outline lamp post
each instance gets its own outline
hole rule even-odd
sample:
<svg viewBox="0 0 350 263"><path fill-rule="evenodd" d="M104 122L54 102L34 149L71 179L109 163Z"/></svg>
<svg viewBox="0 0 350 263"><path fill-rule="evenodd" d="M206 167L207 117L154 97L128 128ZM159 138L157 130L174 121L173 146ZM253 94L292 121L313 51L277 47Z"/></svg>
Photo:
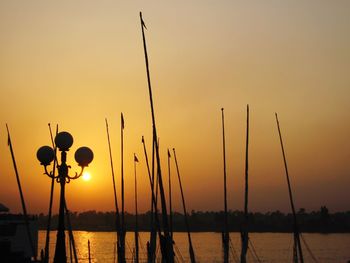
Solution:
<svg viewBox="0 0 350 263"><path fill-rule="evenodd" d="M81 168L80 174L76 173L75 172L75 176L71 176L68 174L70 166L66 164L67 152L73 143L73 138L71 134L67 132L61 132L56 135L55 140L55 144L61 153L61 164L57 166L58 168L58 174L56 177L53 172L48 172L47 167L55 158L55 153L53 149L49 146L41 146L37 152L37 157L40 162L44 167L45 172L43 172L51 178L55 178L58 183L60 183L60 194L59 215L57 236L54 260L54 263L62 263L66 262L65 231L65 225L64 221L65 211L65 184L70 182L70 180L79 178L83 173L84 169L93 159L93 154L92 150L87 147L80 147L75 153L75 159Z"/></svg>

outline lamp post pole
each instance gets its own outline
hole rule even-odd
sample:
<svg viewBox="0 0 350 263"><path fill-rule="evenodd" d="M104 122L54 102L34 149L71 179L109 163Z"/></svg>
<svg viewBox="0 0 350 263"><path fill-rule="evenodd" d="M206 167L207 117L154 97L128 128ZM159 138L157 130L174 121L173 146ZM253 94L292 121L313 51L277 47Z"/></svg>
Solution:
<svg viewBox="0 0 350 263"><path fill-rule="evenodd" d="M45 174L54 179L60 184L60 198L59 211L58 226L56 244L54 259L54 263L67 263L65 240L65 184L70 182L70 180L79 178L83 174L84 168L88 166L93 159L93 152L87 147L80 147L75 153L75 159L81 168L80 174L76 173L75 172L75 176L69 176L68 171L70 167L66 162L67 156L67 152L73 143L73 137L67 132L61 132L56 135L55 139L55 143L61 153L61 163L58 167L58 174L56 177L54 172L47 172L47 166L54 160L55 156L55 151L49 146L42 146L37 152L37 157L41 164L44 166Z"/></svg>
<svg viewBox="0 0 350 263"><path fill-rule="evenodd" d="M66 262L66 256L65 235L65 224L64 220L65 210L64 212L65 206L65 187L66 179L68 175L68 167L66 163L66 157L67 153L63 150L61 153L61 164L59 167L59 171L60 193L60 199L58 225L57 237L55 253L54 259L54 263L57 263Z"/></svg>

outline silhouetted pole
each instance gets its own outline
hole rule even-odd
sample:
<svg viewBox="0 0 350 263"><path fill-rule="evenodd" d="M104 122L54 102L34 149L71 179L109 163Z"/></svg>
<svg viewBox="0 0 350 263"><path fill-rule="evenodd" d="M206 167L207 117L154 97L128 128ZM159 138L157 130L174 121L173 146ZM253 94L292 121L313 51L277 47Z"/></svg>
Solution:
<svg viewBox="0 0 350 263"><path fill-rule="evenodd" d="M245 195L244 214L244 218L243 227L241 235L242 242L241 253L241 263L246 263L246 256L248 248L248 238L249 240L248 233L248 156L249 136L249 105L247 105L247 119L246 124L247 122L246 131L246 146L245 167Z"/></svg>
<svg viewBox="0 0 350 263"><path fill-rule="evenodd" d="M88 239L88 262L91 263L91 257L90 246L90 242Z"/></svg>
<svg viewBox="0 0 350 263"><path fill-rule="evenodd" d="M154 263L156 259L156 245L157 223L158 213L157 209L156 200L154 192L154 139L152 142L152 176L150 170L147 152L145 144L144 138L142 135L142 141L145 157L150 185L151 191L151 226L150 239L148 243L147 250L148 259L148 263Z"/></svg>
<svg viewBox="0 0 350 263"><path fill-rule="evenodd" d="M277 113L275 113L276 121L280 140L281 148L283 156L285 170L288 187L289 193L290 203L293 215L293 219L294 223L293 222L294 234L294 243L297 248L297 250L299 253L300 262L303 263L304 261L303 256L300 239L300 235L298 225L295 209L293 199L288 169L287 164L282 138L279 122L278 118ZM298 262L298 253L296 253L296 262Z"/></svg>
<svg viewBox="0 0 350 263"><path fill-rule="evenodd" d="M227 188L226 163L226 159L225 140L225 135L224 116L224 108L221 109L222 115L222 124L223 152L224 172L224 230L223 237L224 257L224 263L228 263L229 261L229 232L228 223L227 194Z"/></svg>
<svg viewBox="0 0 350 263"><path fill-rule="evenodd" d="M182 202L184 213L185 222L187 231L189 246L189 251L191 262L192 263L196 263L194 251L192 244L190 229L189 223L188 220L188 214L186 208L185 200L181 180L178 164L176 155L175 148L173 148L174 157L175 161L178 179L181 193Z"/></svg>
<svg viewBox="0 0 350 263"><path fill-rule="evenodd" d="M14 153L9 130L7 123L6 125L8 136L8 146L9 146L12 159L15 173L21 201L22 209L24 217L26 230L28 238L28 239L34 260L36 260L37 253L35 249L33 240L30 232L28 215L27 213L25 201L23 192L21 186L19 175L17 167Z"/></svg>
<svg viewBox="0 0 350 263"><path fill-rule="evenodd" d="M297 239L295 238L295 234L294 236L293 249L293 261L294 263L298 263L299 262L298 257L298 252L297 247L298 249Z"/></svg>
<svg viewBox="0 0 350 263"><path fill-rule="evenodd" d="M75 242L72 229L72 225L71 224L69 211L67 207L67 203L65 199L65 211L66 215L67 223L69 238L70 247L73 248L73 252L75 263L78 263L77 251L76 250Z"/></svg>
<svg viewBox="0 0 350 263"><path fill-rule="evenodd" d="M53 197L54 189L54 185L55 179L54 177L51 179L51 185L50 196L49 205L48 218L46 235L45 244L45 260L44 258L45 263L48 263L49 261L49 251L50 233L51 225L52 211ZM52 146L54 150L55 156L53 166L53 176L54 176L55 176L57 161L56 155L57 151L57 147L55 145L53 136L50 124L49 122L48 124L50 135ZM58 132L58 125L56 125L56 136Z"/></svg>
<svg viewBox="0 0 350 263"><path fill-rule="evenodd" d="M155 156L155 150L157 142L154 138L153 142L152 155L152 179L154 183L155 191L155 201L156 207L158 210L158 205L159 187L159 181L158 168L156 173L155 169L156 166L155 161L156 157ZM159 142L160 140L158 138L158 151L159 149Z"/></svg>
<svg viewBox="0 0 350 263"><path fill-rule="evenodd" d="M171 183L171 179L170 164L170 160L171 156L169 150L168 148L167 153L168 159L167 157L168 163L168 176L169 194L169 227L171 239L173 240L173 229L172 206L172 200Z"/></svg>
<svg viewBox="0 0 350 263"><path fill-rule="evenodd" d="M136 163L139 162L137 157L135 153L134 154L134 167L135 185L135 251L136 255L135 257L136 263L139 263L139 241L138 220L138 216L137 191L137 180L136 167Z"/></svg>
<svg viewBox="0 0 350 263"><path fill-rule="evenodd" d="M120 263L124 262L122 261L121 242L120 243L121 236L121 232L120 217L118 204L116 188L115 180L114 169L112 154L111 148L110 137L109 132L107 119L105 119L107 136L108 142L109 152L110 162L112 174L113 187L114 199L116 214L116 221L117 241L117 246L118 262Z"/></svg>
<svg viewBox="0 0 350 263"><path fill-rule="evenodd" d="M145 145L144 137L142 135L142 142L146 161L147 169L148 174L150 183L152 198L152 210L153 208L155 213L151 212L152 217L151 218L152 221L154 218L154 222L151 222L151 230L150 241L148 249L148 262L155 262L156 258L156 233L158 229L159 238L161 241L161 232L159 218L158 219L157 200L154 191L154 171L152 171L152 172L152 176L150 170L147 152ZM166 260L166 254L164 254L165 250L164 243L160 242L162 257L163 260ZM153 150L155 145L154 140L153 142L152 153L153 156ZM153 168L154 164L152 163L152 170L154 169ZM153 158L154 159L152 155L152 161L153 163Z"/></svg>
<svg viewBox="0 0 350 263"><path fill-rule="evenodd" d="M69 246L70 260L71 263L73 263L73 259L72 246L73 246L71 241L70 239Z"/></svg>
<svg viewBox="0 0 350 263"><path fill-rule="evenodd" d="M126 233L125 226L125 208L124 181L124 157L123 159L124 153L124 120L123 113L121 113L121 196L122 202L121 221L121 237L120 235L121 241L121 251L122 263L126 262L125 253L125 237Z"/></svg>
<svg viewBox="0 0 350 263"><path fill-rule="evenodd" d="M140 11L140 18L144 50L148 84L150 100L152 120L153 126L153 131L154 139L156 142L156 149L157 171L159 183L160 195L161 195L162 213L163 222L164 236L166 244L167 256L167 263L174 263L174 257L173 246L171 238L169 232L169 227L167 215L166 202L162 179L161 170L159 151L157 140L158 136L157 135L156 124L154 112L152 92L150 76L149 69L149 65L147 52L146 41L144 32L144 28L146 28L145 24L142 18L142 14Z"/></svg>

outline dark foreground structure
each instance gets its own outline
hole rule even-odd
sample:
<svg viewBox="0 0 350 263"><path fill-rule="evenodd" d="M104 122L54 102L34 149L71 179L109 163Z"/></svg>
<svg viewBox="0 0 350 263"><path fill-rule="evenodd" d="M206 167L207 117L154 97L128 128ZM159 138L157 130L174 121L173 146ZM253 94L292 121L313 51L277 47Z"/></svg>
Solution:
<svg viewBox="0 0 350 263"><path fill-rule="evenodd" d="M26 231L25 221L23 215L19 215L11 214L5 213L7 214L0 214L0 248L1 262L5 263L30 262L31 258L37 257L33 255ZM37 251L38 231L38 222L36 217L28 217L30 233L35 245L35 251Z"/></svg>

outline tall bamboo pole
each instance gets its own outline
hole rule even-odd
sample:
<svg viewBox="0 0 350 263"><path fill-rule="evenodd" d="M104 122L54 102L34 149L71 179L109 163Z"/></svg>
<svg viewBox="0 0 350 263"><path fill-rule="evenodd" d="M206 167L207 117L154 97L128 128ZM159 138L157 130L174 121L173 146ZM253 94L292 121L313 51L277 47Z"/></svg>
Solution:
<svg viewBox="0 0 350 263"><path fill-rule="evenodd" d="M245 194L244 215L244 220L242 228L241 238L242 243L241 250L241 263L246 263L246 256L248 248L248 238L249 240L248 233L248 156L249 136L249 105L247 105L247 110L246 131L246 146L245 167Z"/></svg>
<svg viewBox="0 0 350 263"><path fill-rule="evenodd" d="M73 248L73 254L75 262L76 263L78 263L77 251L76 249L75 242L73 234L72 227L70 219L70 213L68 209L66 200L64 201L65 205L65 211L67 222L68 231L69 237L69 243L71 248Z"/></svg>
<svg viewBox="0 0 350 263"><path fill-rule="evenodd" d="M147 262L150 263L154 263L155 261L155 250L156 244L155 246L156 238L156 233L157 229L155 223L155 218L154 203L155 199L154 194L154 186L153 188L154 182L154 174L152 170L152 176L149 165L148 156L145 144L144 136L142 136L141 143L142 141L144 152L147 169L150 184L151 192L151 199L150 220L150 234L149 241L147 241Z"/></svg>
<svg viewBox="0 0 350 263"><path fill-rule="evenodd" d="M121 259L123 263L127 262L126 261L125 254L125 238L126 234L125 225L125 204L124 183L124 126L125 128L123 113L121 113L121 207L121 233L120 237L121 255Z"/></svg>
<svg viewBox="0 0 350 263"><path fill-rule="evenodd" d="M162 238L159 219L158 214L157 203L157 199L154 192L155 191L154 186L156 182L154 182L154 171L152 171L152 176L150 170L147 152L145 145L145 141L143 135L142 138L142 143L143 145L146 162L149 179L151 189L152 199L152 208L154 208L154 213L151 214L151 219L155 221L151 223L151 231L150 240L148 248L148 262L155 262L156 258L155 251L156 253L156 235L157 229L160 241ZM166 254L163 253L166 252L166 248L164 247L164 243L160 242L162 257L163 260L166 260ZM152 164L152 170L154 165L152 162ZM153 161L154 157L152 156L152 161ZM153 144L153 148L154 150L154 142ZM153 155L153 151L152 149L152 154Z"/></svg>
<svg viewBox="0 0 350 263"><path fill-rule="evenodd" d="M192 243L191 236L190 228L188 220L188 213L187 213L185 201L183 189L181 181L181 179L178 164L176 155L175 148L173 148L173 152L175 161L178 179L179 184L181 193L182 202L184 214L185 222L186 227L187 231L189 246L189 251L191 262L191 263L195 263L196 261L193 247Z"/></svg>
<svg viewBox="0 0 350 263"><path fill-rule="evenodd" d="M142 18L142 14L140 11L140 19L142 34L144 50L146 67L148 87L149 93L151 110L153 130L154 139L156 142L156 150L157 170L161 200L162 210L163 225L164 233L164 239L166 246L167 253L167 257L166 262L169 263L174 263L174 257L173 246L171 238L169 232L169 227L167 215L166 202L162 178L159 151L158 142L156 141L158 137L157 134L155 117L154 110L151 83L148 58L147 52L146 41L144 31L146 27L144 22Z"/></svg>
<svg viewBox="0 0 350 263"><path fill-rule="evenodd" d="M224 255L224 263L228 263L229 261L229 234L228 219L227 198L227 185L226 164L226 159L225 140L225 136L224 115L224 108L221 109L222 117L222 128L223 148L223 153L224 173L224 229L222 241L223 241Z"/></svg>
<svg viewBox="0 0 350 263"><path fill-rule="evenodd" d="M73 255L72 248L73 246L71 240L69 240L69 251L70 259L70 263L73 263Z"/></svg>
<svg viewBox="0 0 350 263"><path fill-rule="evenodd" d="M122 256L123 254L121 250L121 230L120 217L118 204L116 186L115 181L114 168L112 154L110 139L108 124L107 118L106 120L105 118L107 137L108 141L109 153L112 176L114 198L114 200L116 215L116 223L117 241L117 245L118 263L123 263Z"/></svg>
<svg viewBox="0 0 350 263"><path fill-rule="evenodd" d="M300 263L304 262L300 239L300 234L295 210L293 198L291 186L290 182L288 169L286 157L285 153L284 148L281 132L278 117L276 112L275 115L278 130L281 147L284 163L285 171L287 182L289 194L290 203L293 215L293 221L294 239L294 243L296 248L295 250L296 254L295 259L296 263L298 263L300 259Z"/></svg>
<svg viewBox="0 0 350 263"><path fill-rule="evenodd" d="M172 200L171 182L171 178L170 163L170 159L171 157L169 149L168 148L167 153L168 159L167 157L168 163L168 177L169 201L169 229L171 238L173 241L173 223Z"/></svg>
<svg viewBox="0 0 350 263"><path fill-rule="evenodd" d="M88 262L91 263L91 256L90 245L90 241L88 238Z"/></svg>
<svg viewBox="0 0 350 263"><path fill-rule="evenodd" d="M134 154L134 171L135 189L135 254L136 252L135 261L137 263L139 263L139 238L138 221L138 209L137 190L137 180L136 167L136 163L139 162L137 157L135 153Z"/></svg>
<svg viewBox="0 0 350 263"><path fill-rule="evenodd" d="M57 148L55 145L53 136L50 123L48 123L49 130L52 147L54 148L54 154L55 156L53 166L53 176L51 180L50 196L49 201L49 205L48 218L46 234L45 243L45 255L44 262L47 263L49 262L49 249L50 235L51 225L52 211L53 197L54 189L55 177L57 161L56 152L57 154ZM56 134L55 132L56 136L58 132L58 125L56 125Z"/></svg>

